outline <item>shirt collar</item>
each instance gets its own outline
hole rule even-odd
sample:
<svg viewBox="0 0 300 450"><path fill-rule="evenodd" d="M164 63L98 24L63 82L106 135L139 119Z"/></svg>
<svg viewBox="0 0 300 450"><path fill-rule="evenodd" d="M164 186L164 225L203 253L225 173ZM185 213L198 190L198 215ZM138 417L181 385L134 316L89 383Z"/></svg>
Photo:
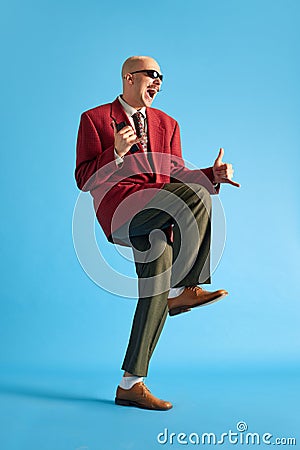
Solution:
<svg viewBox="0 0 300 450"><path fill-rule="evenodd" d="M121 104L127 115L131 117L134 114L138 111L142 113L145 118L146 116L146 107L143 107L139 110L137 110L131 106L126 102L125 102L121 96L120 94L118 97L118 99Z"/></svg>

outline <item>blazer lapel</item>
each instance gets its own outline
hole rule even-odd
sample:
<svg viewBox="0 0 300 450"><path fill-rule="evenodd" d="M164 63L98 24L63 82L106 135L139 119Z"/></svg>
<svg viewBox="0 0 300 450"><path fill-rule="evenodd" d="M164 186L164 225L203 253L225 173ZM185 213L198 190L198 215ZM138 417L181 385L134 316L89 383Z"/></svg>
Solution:
<svg viewBox="0 0 300 450"><path fill-rule="evenodd" d="M118 124L122 122L126 122L126 124L130 126L131 125L129 120L121 104L117 97L111 105L111 116L114 121Z"/></svg>
<svg viewBox="0 0 300 450"><path fill-rule="evenodd" d="M161 123L154 110L150 108L147 108L147 115L148 137L148 144L152 155L152 160L154 168L154 173L158 174L162 173L161 172L160 168L163 163L162 159L159 155L155 155L155 153L163 153L164 145L165 131L163 127L162 129Z"/></svg>

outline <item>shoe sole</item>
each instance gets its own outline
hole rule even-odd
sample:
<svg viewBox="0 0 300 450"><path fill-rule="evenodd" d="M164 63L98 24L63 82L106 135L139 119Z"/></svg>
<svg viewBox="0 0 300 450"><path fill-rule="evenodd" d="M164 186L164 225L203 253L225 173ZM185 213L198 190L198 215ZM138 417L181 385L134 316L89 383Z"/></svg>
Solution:
<svg viewBox="0 0 300 450"><path fill-rule="evenodd" d="M161 408L149 408L138 403L133 401L128 400L120 399L116 397L115 400L115 404L121 406L127 406L136 407L142 409L154 410L165 411L170 409L173 407L165 409Z"/></svg>
<svg viewBox="0 0 300 450"><path fill-rule="evenodd" d="M217 302L229 294L224 294L212 300L202 304L193 306L185 307L180 307L174 308L169 310L169 315L172 316L178 315L182 313L192 311L190 310L199 307L201 307Z"/></svg>

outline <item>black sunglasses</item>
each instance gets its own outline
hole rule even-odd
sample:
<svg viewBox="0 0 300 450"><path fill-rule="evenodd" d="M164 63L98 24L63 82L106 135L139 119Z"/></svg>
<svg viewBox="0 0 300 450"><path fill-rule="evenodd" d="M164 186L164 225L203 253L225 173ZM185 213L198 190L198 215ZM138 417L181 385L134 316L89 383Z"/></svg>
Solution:
<svg viewBox="0 0 300 450"><path fill-rule="evenodd" d="M163 75L158 73L156 70L140 70L136 71L130 73L132 74L139 73L146 73L147 75L153 79L157 79L158 77L162 82L163 80Z"/></svg>

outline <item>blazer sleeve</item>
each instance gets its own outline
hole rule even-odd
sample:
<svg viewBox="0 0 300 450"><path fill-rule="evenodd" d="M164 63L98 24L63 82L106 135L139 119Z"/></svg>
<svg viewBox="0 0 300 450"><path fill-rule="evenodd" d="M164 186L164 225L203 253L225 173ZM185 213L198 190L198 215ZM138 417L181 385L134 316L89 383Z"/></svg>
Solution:
<svg viewBox="0 0 300 450"><path fill-rule="evenodd" d="M213 180L213 171L212 167L201 169L193 170L186 168L182 156L180 134L178 123L176 122L173 134L171 141L171 150L172 154L171 161L171 181L179 181L189 183L197 183L203 186L207 189L210 194L216 194L219 192L220 186L219 184L214 187Z"/></svg>
<svg viewBox="0 0 300 450"><path fill-rule="evenodd" d="M77 140L75 177L78 188L84 191L88 191L95 188L100 184L108 180L115 170L119 170L115 162L114 146L112 145L104 150L103 150L99 134L90 116L86 112L82 114L79 127Z"/></svg>

